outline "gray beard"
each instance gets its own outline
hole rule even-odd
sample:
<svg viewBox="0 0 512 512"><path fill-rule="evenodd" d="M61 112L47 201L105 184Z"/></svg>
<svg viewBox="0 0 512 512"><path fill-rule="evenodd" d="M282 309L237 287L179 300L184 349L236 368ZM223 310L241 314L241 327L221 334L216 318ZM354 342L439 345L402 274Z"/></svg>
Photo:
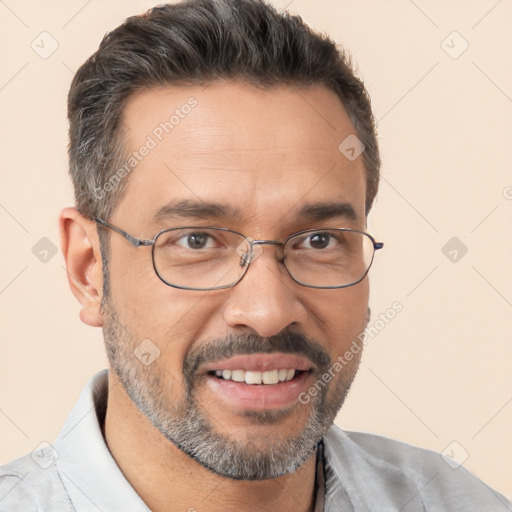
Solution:
<svg viewBox="0 0 512 512"><path fill-rule="evenodd" d="M194 394L199 380L194 372L201 363L216 355L216 359L238 353L286 352L306 355L318 366L314 376L319 379L331 365L330 357L319 344L301 335L289 333L264 339L252 334L219 339L199 347L198 351L190 351L185 355L183 371L185 377L184 398L171 404L168 399L174 379L159 363L158 359L147 368L134 355L133 351L137 344L132 334L119 322L117 313L108 300L103 300L102 305L103 330L108 360L127 394L136 406L163 435L169 441L204 467L223 477L239 480L259 480L275 478L294 472L315 452L317 445L330 427L343 403L356 374L359 360L354 362L354 366L343 369L337 382L322 387L307 405L299 405L311 408L303 428L295 437L280 439L269 434L264 438L235 440L222 431L222 427L216 430L207 412L201 405ZM250 418L253 423L273 425L278 429L281 420L294 412L296 405L286 409L263 411L243 410L242 415Z"/></svg>

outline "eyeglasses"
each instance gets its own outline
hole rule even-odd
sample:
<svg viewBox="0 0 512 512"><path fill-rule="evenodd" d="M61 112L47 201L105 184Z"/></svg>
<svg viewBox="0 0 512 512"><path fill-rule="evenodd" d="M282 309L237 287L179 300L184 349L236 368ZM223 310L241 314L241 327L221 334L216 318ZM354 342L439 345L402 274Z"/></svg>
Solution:
<svg viewBox="0 0 512 512"><path fill-rule="evenodd" d="M375 251L383 248L384 244L376 241L371 235L362 231L344 228L324 229L309 229L290 235L282 242L271 240L254 240L230 229L217 227L191 226L162 229L150 240L139 239L103 220L94 218L98 224L121 235L134 247L151 246L153 266L158 277L167 285L182 289L206 291L233 287L244 277L250 265L262 251L262 244L277 246L277 260L283 264L291 278L302 286L325 289L349 287L362 281L371 267Z"/></svg>

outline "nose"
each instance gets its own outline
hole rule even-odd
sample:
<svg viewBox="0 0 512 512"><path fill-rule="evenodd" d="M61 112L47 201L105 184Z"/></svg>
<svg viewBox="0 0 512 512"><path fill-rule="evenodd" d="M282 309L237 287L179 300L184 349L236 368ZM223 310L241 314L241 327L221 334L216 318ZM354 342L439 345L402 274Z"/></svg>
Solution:
<svg viewBox="0 0 512 512"><path fill-rule="evenodd" d="M263 337L273 336L292 325L296 326L304 323L306 318L306 310L297 293L300 286L291 279L283 265L278 262L275 255L275 248L267 247L262 252L251 264L246 274L240 282L228 292L228 297L224 307L224 319L228 326L234 329L241 329L248 328Z"/></svg>

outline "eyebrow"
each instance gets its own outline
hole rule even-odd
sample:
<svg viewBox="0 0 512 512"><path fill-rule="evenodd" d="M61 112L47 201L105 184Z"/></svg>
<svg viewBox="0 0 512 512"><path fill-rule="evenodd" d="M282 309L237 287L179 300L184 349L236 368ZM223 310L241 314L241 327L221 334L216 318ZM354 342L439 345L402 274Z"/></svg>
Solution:
<svg viewBox="0 0 512 512"><path fill-rule="evenodd" d="M225 204L186 200L172 201L160 208L156 213L154 217L154 221L160 221L177 218L181 219L192 218L209 218L218 220L225 219L232 219L236 220L240 218L241 214L240 210L234 207Z"/></svg>
<svg viewBox="0 0 512 512"><path fill-rule="evenodd" d="M230 205L212 202L206 202L187 200L182 200L178 201L172 201L160 208L154 216L154 220L158 222L165 221L172 219L193 219L204 218L218 220L239 220L242 216L241 210ZM307 203L301 207L297 215L297 219L312 221L322 221L342 217L348 220L355 221L359 221L359 216L352 205L346 202L317 202L313 203Z"/></svg>
<svg viewBox="0 0 512 512"><path fill-rule="evenodd" d="M307 203L300 209L298 214L299 218L304 217L313 221L322 221L340 217L353 221L358 221L359 217L354 208L350 203L344 202L319 202L317 203Z"/></svg>

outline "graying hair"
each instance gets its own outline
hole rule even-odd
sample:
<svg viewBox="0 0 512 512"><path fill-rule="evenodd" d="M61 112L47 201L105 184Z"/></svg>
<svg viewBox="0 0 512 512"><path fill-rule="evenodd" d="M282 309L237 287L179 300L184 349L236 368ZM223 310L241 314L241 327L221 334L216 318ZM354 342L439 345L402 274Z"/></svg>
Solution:
<svg viewBox="0 0 512 512"><path fill-rule="evenodd" d="M365 211L369 213L378 189L380 162L375 125L369 96L362 81L356 77L349 56L326 36L314 32L297 16L279 12L263 0L186 0L181 3L158 6L141 15L128 18L124 23L104 37L98 49L78 70L71 85L68 100L70 174L73 182L77 209L88 218L98 217L108 220L121 198L129 177L118 180L116 175L126 160L127 150L124 146L123 111L128 99L141 89L156 86L201 85L219 80L243 81L261 88L272 88L283 84L298 87L325 85L337 94L344 106L365 149L362 156L365 167L367 185ZM100 229L100 240L104 264L108 263L108 231ZM115 186L104 193L112 180L116 180Z"/></svg>

